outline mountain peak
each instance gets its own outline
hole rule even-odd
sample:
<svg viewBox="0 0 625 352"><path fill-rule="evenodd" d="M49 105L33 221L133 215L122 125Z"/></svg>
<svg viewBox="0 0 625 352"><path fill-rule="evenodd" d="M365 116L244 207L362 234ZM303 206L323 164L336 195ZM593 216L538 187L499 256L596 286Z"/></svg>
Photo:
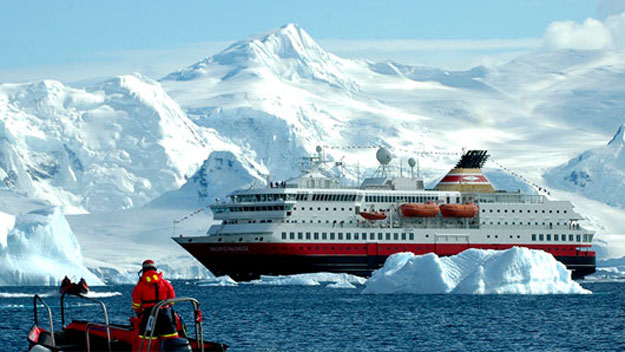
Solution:
<svg viewBox="0 0 625 352"><path fill-rule="evenodd" d="M218 71L223 72L223 67L232 67L221 77L221 81L247 74L252 77L259 75L259 71L270 72L285 80L296 81L300 79L310 79L326 82L333 86L351 89L357 89L357 84L350 79L345 73L345 60L323 50L308 33L295 23L289 23L277 29L236 42L216 55L204 59L190 66L167 75L164 80L186 81L208 76L213 72Z"/></svg>
<svg viewBox="0 0 625 352"><path fill-rule="evenodd" d="M253 36L249 38L235 43L223 51L212 58L214 62L221 64L239 64L243 61L247 61L251 60L261 64L265 63L269 60L273 61L277 59L323 59L328 58L329 54L322 49L301 27L294 23L290 23L279 28L260 35Z"/></svg>

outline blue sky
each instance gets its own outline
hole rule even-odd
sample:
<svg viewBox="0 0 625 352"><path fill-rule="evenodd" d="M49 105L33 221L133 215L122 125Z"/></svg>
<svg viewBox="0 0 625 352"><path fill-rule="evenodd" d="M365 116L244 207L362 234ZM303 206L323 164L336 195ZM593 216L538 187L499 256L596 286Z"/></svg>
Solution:
<svg viewBox="0 0 625 352"><path fill-rule="evenodd" d="M341 47L335 43L398 40L441 41L505 39L514 40L541 37L550 23L565 20L580 22L589 17L597 17L597 2L590 0L506 0L462 1L440 0L372 1L338 0L297 1L79 1L4 1L0 13L0 82L10 79L64 78L60 71L69 70L78 74L66 76L70 79L85 78L89 75L109 75L116 65L122 70L145 70L154 75L177 65L186 65L212 54L231 42L293 22L300 24L316 41ZM344 54L348 56L363 54L362 50ZM410 59L408 54L404 61L416 61ZM177 50L181 59L175 59ZM423 58L429 54L421 52Z"/></svg>

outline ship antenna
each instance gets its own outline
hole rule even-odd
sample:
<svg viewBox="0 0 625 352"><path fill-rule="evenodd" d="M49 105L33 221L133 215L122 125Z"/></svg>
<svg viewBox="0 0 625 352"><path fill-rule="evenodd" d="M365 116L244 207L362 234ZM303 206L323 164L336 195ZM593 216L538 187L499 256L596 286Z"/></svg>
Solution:
<svg viewBox="0 0 625 352"><path fill-rule="evenodd" d="M417 178L420 178L420 163L419 165L420 160L417 156Z"/></svg>

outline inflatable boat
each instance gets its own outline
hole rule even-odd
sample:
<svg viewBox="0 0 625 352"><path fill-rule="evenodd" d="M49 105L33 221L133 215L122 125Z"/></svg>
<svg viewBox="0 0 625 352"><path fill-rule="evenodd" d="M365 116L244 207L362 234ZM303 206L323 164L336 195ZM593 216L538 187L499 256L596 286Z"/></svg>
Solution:
<svg viewBox="0 0 625 352"><path fill-rule="evenodd" d="M60 297L61 317L61 331L55 331L50 306L38 295L34 295L34 324L28 334L29 352L75 352L108 351L149 352L164 351L168 352L227 351L228 345L214 342L204 341L201 310L199 302L193 298L182 297L160 301L152 308L145 331L139 331L140 318L134 317L130 318L130 325L110 324L107 309L104 303L100 300L73 293L63 292ZM176 312L176 319L179 338L160 340L154 333L158 316L158 310L162 307L179 302L191 302L193 309L194 337L187 335L186 325ZM67 296L74 296L100 306L103 314L103 321L74 320L67 324L65 318L65 300ZM38 307L43 306L47 310L48 326L44 327L39 324ZM94 304L86 304L84 308L93 308Z"/></svg>

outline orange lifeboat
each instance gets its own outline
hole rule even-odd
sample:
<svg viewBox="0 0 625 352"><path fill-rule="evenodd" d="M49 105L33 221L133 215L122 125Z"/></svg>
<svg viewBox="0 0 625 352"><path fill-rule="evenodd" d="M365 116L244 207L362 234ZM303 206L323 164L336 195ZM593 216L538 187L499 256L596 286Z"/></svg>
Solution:
<svg viewBox="0 0 625 352"><path fill-rule="evenodd" d="M376 212L373 211L369 212L360 212L360 216L368 220L383 220L387 218L387 216L386 214L381 212Z"/></svg>
<svg viewBox="0 0 625 352"><path fill-rule="evenodd" d="M429 201L425 204L419 203L407 203L400 205L400 209L401 213L404 217L435 217L439 211L439 207L433 201Z"/></svg>
<svg viewBox="0 0 625 352"><path fill-rule="evenodd" d="M470 218L474 216L478 213L478 206L471 202L464 204L445 204L440 206L440 210L443 217L451 217Z"/></svg>

